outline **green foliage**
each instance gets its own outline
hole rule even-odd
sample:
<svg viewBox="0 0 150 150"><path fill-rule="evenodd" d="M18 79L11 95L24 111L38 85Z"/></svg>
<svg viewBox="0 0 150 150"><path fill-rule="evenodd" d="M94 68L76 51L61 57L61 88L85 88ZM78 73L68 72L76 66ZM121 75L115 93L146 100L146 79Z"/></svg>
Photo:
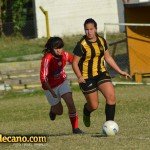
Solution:
<svg viewBox="0 0 150 150"><path fill-rule="evenodd" d="M7 20L8 21L13 23L13 26L14 34L17 34L21 32L22 28L25 24L26 20L26 16L25 14L27 13L27 9L25 8L25 4L26 4L30 1L32 0L20 0L22 1L18 0L12 1L3 0L2 7L2 20L4 24Z"/></svg>

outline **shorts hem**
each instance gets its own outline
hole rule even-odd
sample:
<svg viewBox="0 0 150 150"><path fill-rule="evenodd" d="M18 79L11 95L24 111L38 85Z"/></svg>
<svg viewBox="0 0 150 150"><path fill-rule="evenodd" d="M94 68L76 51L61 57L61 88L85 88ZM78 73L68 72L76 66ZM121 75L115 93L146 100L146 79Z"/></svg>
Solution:
<svg viewBox="0 0 150 150"><path fill-rule="evenodd" d="M54 106L61 102L61 99L60 101L56 102L58 103L52 104L50 102L48 103L52 106Z"/></svg>
<svg viewBox="0 0 150 150"><path fill-rule="evenodd" d="M61 97L65 94L69 93L73 93L71 91L67 91L69 92L63 93L64 94L60 95Z"/></svg>
<svg viewBox="0 0 150 150"><path fill-rule="evenodd" d="M99 81L97 84L98 86L104 83L108 82L112 82L111 79L106 79Z"/></svg>
<svg viewBox="0 0 150 150"><path fill-rule="evenodd" d="M94 91L99 91L97 90L99 89L95 88L92 90L85 91L81 89L83 94L88 94L96 92Z"/></svg>

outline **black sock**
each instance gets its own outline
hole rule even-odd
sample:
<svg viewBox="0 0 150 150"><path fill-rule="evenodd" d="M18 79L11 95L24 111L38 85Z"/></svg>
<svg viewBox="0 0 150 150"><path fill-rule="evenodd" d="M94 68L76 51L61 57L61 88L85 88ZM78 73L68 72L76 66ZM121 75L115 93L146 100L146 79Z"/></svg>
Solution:
<svg viewBox="0 0 150 150"><path fill-rule="evenodd" d="M106 121L110 120L114 120L115 112L115 108L116 104L112 105L106 104L105 107Z"/></svg>
<svg viewBox="0 0 150 150"><path fill-rule="evenodd" d="M86 116L90 116L90 112L91 113L86 107L86 104L88 103L85 103L84 107L83 112Z"/></svg>

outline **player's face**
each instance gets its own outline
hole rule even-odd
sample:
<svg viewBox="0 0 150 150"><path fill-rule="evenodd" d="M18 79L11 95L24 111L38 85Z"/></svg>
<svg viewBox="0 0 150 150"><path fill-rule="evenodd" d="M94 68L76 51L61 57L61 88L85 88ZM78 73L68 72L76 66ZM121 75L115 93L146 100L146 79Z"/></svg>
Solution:
<svg viewBox="0 0 150 150"><path fill-rule="evenodd" d="M97 39L96 38L96 34L97 30L94 25L93 23L89 23L85 25L85 33L87 37L91 40Z"/></svg>
<svg viewBox="0 0 150 150"><path fill-rule="evenodd" d="M57 55L61 55L62 53L62 48L56 48L58 49L54 49L55 54Z"/></svg>

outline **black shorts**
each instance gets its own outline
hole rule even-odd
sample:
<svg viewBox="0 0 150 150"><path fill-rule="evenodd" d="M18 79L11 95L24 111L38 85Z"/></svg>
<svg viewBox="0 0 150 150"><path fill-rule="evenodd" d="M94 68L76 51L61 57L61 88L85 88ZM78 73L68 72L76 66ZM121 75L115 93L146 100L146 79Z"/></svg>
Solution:
<svg viewBox="0 0 150 150"><path fill-rule="evenodd" d="M107 82L111 82L111 78L109 74L107 73L109 72L104 72L100 73L100 75L98 75L92 78L85 79L86 83L80 83L79 85L81 90L84 94L88 94L94 92L98 90L98 86L103 83Z"/></svg>

